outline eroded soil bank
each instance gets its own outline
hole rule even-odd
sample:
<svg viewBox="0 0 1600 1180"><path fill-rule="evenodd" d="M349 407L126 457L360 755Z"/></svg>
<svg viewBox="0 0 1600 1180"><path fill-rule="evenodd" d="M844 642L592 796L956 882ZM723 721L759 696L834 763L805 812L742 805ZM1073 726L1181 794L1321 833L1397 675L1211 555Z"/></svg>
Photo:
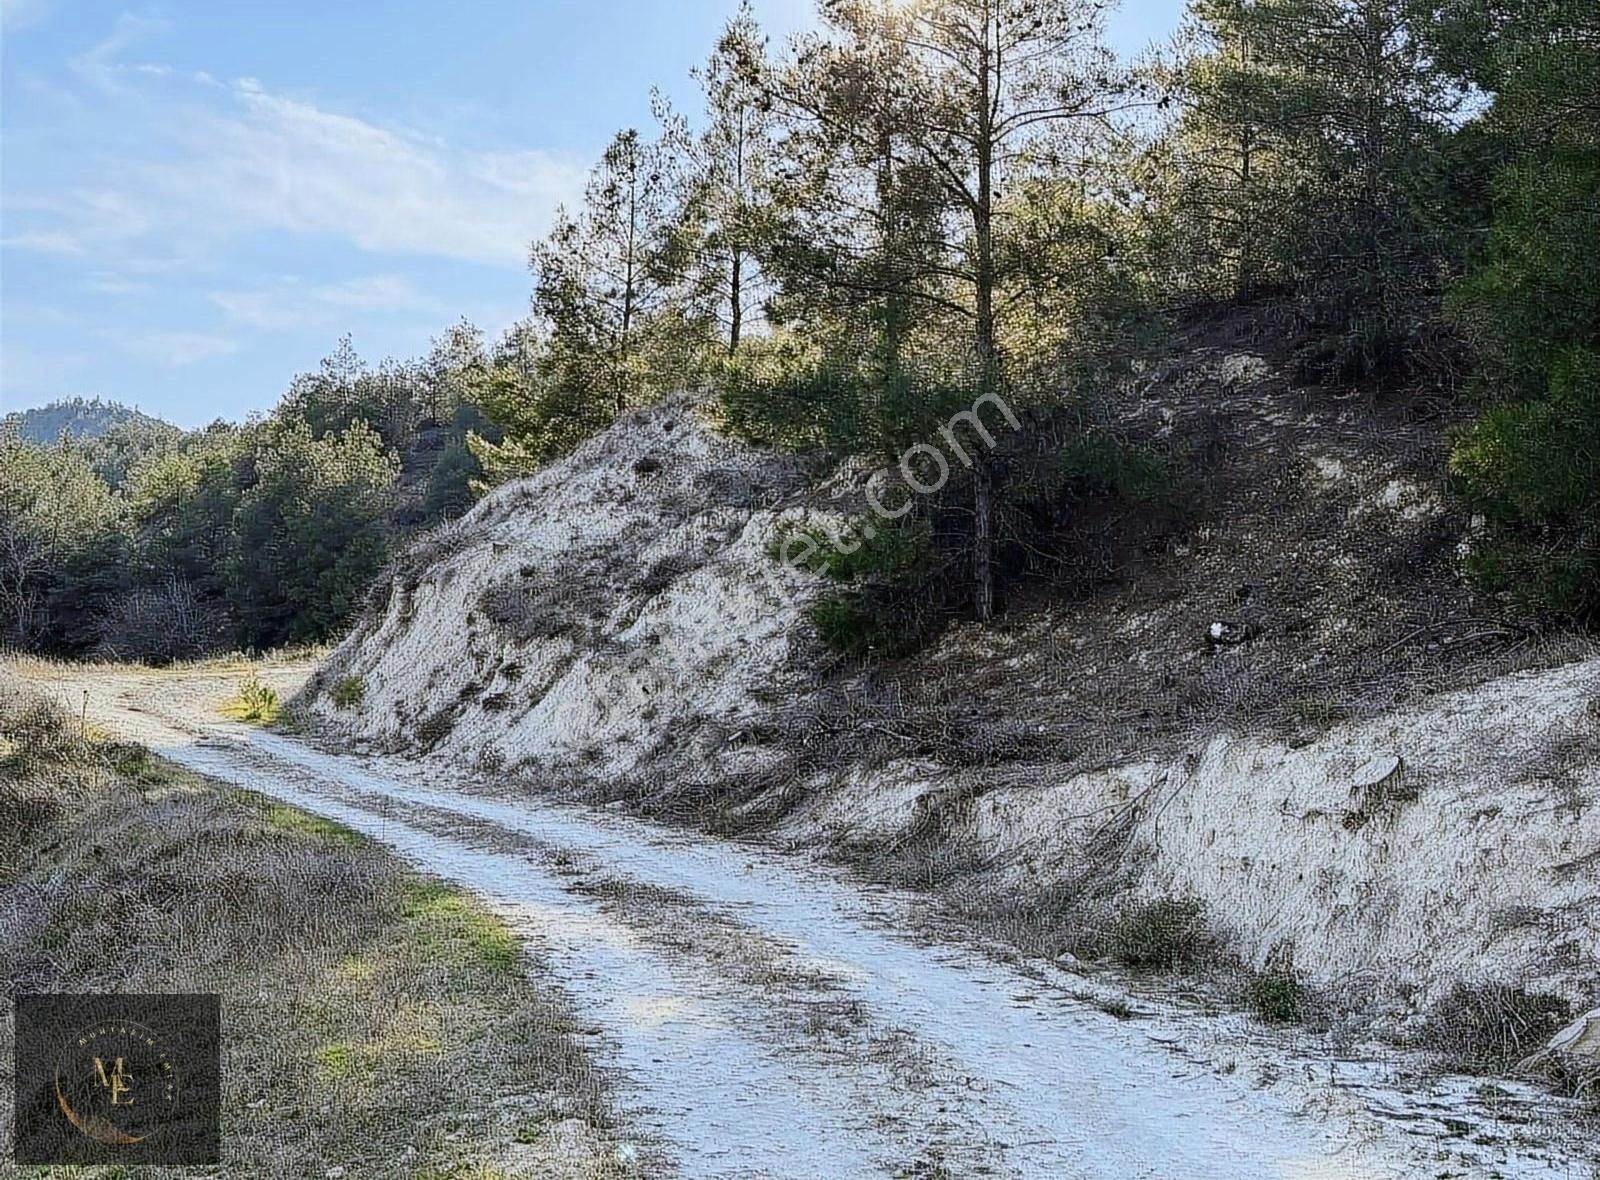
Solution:
<svg viewBox="0 0 1600 1180"><path fill-rule="evenodd" d="M649 817L829 852L896 882L938 886L959 910L998 923L1014 910L1047 933L1029 949L1097 958L1125 915L1163 899L1199 906L1218 947L1237 963L1314 988L1355 1024L1408 1040L1459 990L1488 988L1586 1012L1600 997L1600 661L1579 637L1536 642L1478 618L1450 572L1458 529L1435 490L1415 483L1427 431L1395 423L1387 444L1356 431L1362 415L1295 395L1265 355L1217 347L1185 354L1124 415L1129 428L1184 432L1200 405L1240 451L1211 495L1229 514L1172 541L1136 580L1068 607L1038 608L995 628L955 627L917 657L862 667L823 654L805 612L818 582L774 562L770 550L786 521L848 517L859 491L847 478L812 488L790 460L719 437L688 398L633 414L532 478L505 486L406 555L367 616L313 677L300 700L324 734L356 751L397 752L486 773L504 794L621 803ZM1249 642L1211 644L1205 621L1226 608ZM1543 1017L1524 1027L1528 1049L1551 1031Z"/></svg>

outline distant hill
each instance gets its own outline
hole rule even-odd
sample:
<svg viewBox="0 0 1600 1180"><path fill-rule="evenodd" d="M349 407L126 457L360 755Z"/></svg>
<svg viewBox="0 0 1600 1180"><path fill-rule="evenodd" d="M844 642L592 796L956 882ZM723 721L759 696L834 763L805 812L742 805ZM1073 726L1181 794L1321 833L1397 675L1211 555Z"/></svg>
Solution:
<svg viewBox="0 0 1600 1180"><path fill-rule="evenodd" d="M94 399L74 398L6 415L0 422L0 429L15 429L21 441L36 443L52 443L65 431L73 438L84 439L100 438L117 427L132 427L155 433L177 435L178 428L162 420L121 404Z"/></svg>
<svg viewBox="0 0 1600 1180"><path fill-rule="evenodd" d="M175 425L120 404L94 399L76 398L10 414L0 420L0 437L14 431L22 442L36 446L52 446L65 433L75 448L112 488L122 488L133 466L144 457L177 447L186 433Z"/></svg>

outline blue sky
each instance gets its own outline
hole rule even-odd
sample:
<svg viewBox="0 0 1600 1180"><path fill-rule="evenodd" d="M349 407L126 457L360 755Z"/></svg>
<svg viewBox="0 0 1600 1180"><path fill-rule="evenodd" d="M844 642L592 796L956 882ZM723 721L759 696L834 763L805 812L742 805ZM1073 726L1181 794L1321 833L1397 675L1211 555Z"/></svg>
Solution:
<svg viewBox="0 0 1600 1180"><path fill-rule="evenodd" d="M619 126L648 124L648 91L659 85L686 110L695 104L689 69L703 57L738 0L397 0L381 5L320 0L209 0L138 7L92 0L0 0L0 408L9 411L79 394L120 400L187 426L270 408L295 372L312 369L346 331L366 358L420 355L431 338L463 315L494 335L527 311L527 250L558 204L580 192L585 169ZM1128 52L1170 32L1182 0L1131 0L1111 18L1113 43ZM776 41L809 22L810 0L756 0L757 15Z"/></svg>

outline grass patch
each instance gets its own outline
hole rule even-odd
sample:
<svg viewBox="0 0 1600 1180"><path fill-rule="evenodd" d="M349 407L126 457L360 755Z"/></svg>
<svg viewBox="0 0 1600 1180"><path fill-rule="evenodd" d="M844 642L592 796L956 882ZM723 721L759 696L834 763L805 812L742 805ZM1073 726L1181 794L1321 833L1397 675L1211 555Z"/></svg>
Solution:
<svg viewBox="0 0 1600 1180"><path fill-rule="evenodd" d="M253 673L242 681L237 692L223 705L223 712L232 719L261 724L273 724L281 718L283 711L282 702L276 690L264 683Z"/></svg>
<svg viewBox="0 0 1600 1180"><path fill-rule="evenodd" d="M1121 916L1111 930L1108 950L1111 957L1124 966L1140 970L1177 970L1195 966L1210 948L1213 942L1205 922L1203 903L1195 899L1179 898L1162 898L1140 906Z"/></svg>
<svg viewBox="0 0 1600 1180"><path fill-rule="evenodd" d="M520 947L505 925L472 897L442 882L425 878L417 878L408 882L404 891L403 913L409 939L431 962L457 967L479 966L496 973L515 972L521 963Z"/></svg>
<svg viewBox="0 0 1600 1180"><path fill-rule="evenodd" d="M27 776L51 767L88 769L103 761L103 750L92 741L83 723L53 701L21 696L11 689L0 702L0 724L4 731L0 741L0 765L12 775Z"/></svg>
<svg viewBox="0 0 1600 1180"><path fill-rule="evenodd" d="M1292 973L1282 970L1270 969L1251 976L1245 987L1245 1000L1248 1007L1258 1018L1269 1024L1286 1024L1299 1023L1303 1018L1306 1000L1304 987Z"/></svg>
<svg viewBox="0 0 1600 1180"><path fill-rule="evenodd" d="M330 691L330 699L337 709L347 709L356 707L364 700L366 685L360 676L346 675L335 682Z"/></svg>
<svg viewBox="0 0 1600 1180"><path fill-rule="evenodd" d="M604 1081L576 1040L564 1001L533 978L512 933L470 895L414 873L380 847L339 825L170 766L135 747L95 741L70 714L19 698L0 682L0 733L7 763L0 783L0 993L128 990L221 992L227 1033L224 1079L224 1163L218 1175L265 1180L300 1180L340 1169L346 1180L513 1174L621 1176L605 1145L610 1117ZM571 1145L514 1145L517 1123L537 1119L553 1125L574 1118L596 1130L588 1163L560 1157ZM479 1118L510 1095L526 1102L516 1121ZM11 1021L0 1020L0 1061L13 1053Z"/></svg>
<svg viewBox="0 0 1600 1180"><path fill-rule="evenodd" d="M320 843L355 847L367 843L367 838L348 828L316 815L263 799L264 818L269 829L287 833Z"/></svg>
<svg viewBox="0 0 1600 1180"><path fill-rule="evenodd" d="M144 746L128 743L114 743L104 747L112 772L124 779L145 787L167 786L182 781L182 773L170 763L151 754Z"/></svg>
<svg viewBox="0 0 1600 1180"><path fill-rule="evenodd" d="M419 1012L402 1010L381 1035L359 1039L331 1041L318 1047L312 1055L324 1078L330 1082L369 1089L379 1089L385 1074L397 1069L422 1069L443 1055L443 1042L433 1013L424 1008ZM420 1015L426 1023L417 1027L410 1023Z"/></svg>
<svg viewBox="0 0 1600 1180"><path fill-rule="evenodd" d="M496 1165L482 1162L474 1162L463 1166L445 1165L438 1167L431 1167L414 1173L414 1180L517 1180L521 1173L506 1170ZM594 1173L598 1176L614 1173Z"/></svg>

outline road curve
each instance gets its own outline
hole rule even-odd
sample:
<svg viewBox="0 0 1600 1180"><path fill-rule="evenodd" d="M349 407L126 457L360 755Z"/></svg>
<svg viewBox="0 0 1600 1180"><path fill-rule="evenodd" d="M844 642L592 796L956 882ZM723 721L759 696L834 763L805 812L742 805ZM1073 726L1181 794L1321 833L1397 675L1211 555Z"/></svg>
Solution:
<svg viewBox="0 0 1600 1180"><path fill-rule="evenodd" d="M599 1058L614 1068L624 1125L639 1141L650 1173L706 1180L991 1177L1061 1180L1343 1180L1391 1177L1583 1177L1589 1166L1486 1124L1463 1136L1459 1119L1430 1121L1428 1106L1396 1093L1306 1081L1302 1061L1263 1071L1259 1058L1189 1050L1201 1020L1120 1020L1086 999L1084 982L1062 972L1022 970L911 935L908 899L859 886L804 859L686 835L605 812L470 794L441 766L327 753L273 733L192 722L188 707L166 709L144 692L98 687L95 713L180 764L327 816L388 845L420 867L474 889L507 917L595 1033Z"/></svg>

